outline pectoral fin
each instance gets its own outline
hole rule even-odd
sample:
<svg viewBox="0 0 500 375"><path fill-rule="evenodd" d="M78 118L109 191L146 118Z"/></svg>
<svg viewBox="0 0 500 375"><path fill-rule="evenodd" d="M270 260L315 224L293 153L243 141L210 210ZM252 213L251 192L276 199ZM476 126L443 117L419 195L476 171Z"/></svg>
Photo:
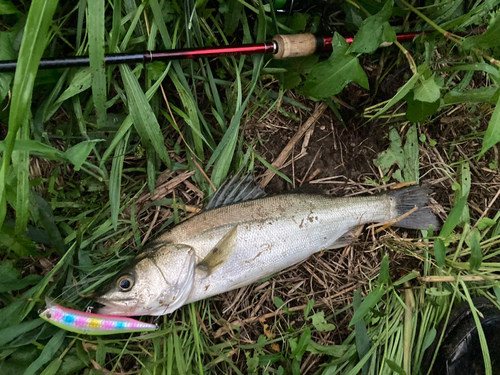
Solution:
<svg viewBox="0 0 500 375"><path fill-rule="evenodd" d="M207 255L197 266L198 268L203 270L207 272L207 277L211 274L225 263L233 251L236 245L237 227L236 225L225 235Z"/></svg>

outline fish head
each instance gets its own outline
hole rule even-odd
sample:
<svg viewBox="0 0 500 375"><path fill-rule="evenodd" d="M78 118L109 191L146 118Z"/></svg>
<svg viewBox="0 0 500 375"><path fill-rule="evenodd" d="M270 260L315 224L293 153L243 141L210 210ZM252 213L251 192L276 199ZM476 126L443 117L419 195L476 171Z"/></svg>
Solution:
<svg viewBox="0 0 500 375"><path fill-rule="evenodd" d="M99 291L95 300L105 306L98 310L98 313L106 315L128 316L149 315L163 315L174 311L183 305L187 299L193 285L195 266L195 255L193 249L187 245L167 244L161 246L157 245L141 254L132 261L130 265L116 276Z"/></svg>

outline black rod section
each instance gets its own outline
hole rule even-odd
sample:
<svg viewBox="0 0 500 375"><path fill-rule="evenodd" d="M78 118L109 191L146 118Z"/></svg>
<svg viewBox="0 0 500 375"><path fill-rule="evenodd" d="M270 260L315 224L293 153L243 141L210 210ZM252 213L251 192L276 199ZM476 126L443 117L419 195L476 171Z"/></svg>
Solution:
<svg viewBox="0 0 500 375"><path fill-rule="evenodd" d="M188 59L208 57L215 57L237 55L243 55L259 53L273 53L275 49L275 44L271 42L232 46L221 46L181 49L177 49L161 51L148 51L132 54L125 53L117 54L110 54L105 56L105 65L111 65L122 64L149 63L155 61L167 61L183 59ZM50 69L80 67L90 65L88 56L77 57L60 58L42 59L39 64L39 69ZM0 61L0 73L5 72L11 72L15 71L17 64L17 60Z"/></svg>

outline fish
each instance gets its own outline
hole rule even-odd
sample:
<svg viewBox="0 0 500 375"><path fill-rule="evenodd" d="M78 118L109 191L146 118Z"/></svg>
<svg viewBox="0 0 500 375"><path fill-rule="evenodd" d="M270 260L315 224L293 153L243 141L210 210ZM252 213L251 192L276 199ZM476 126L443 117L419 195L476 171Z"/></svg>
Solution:
<svg viewBox="0 0 500 375"><path fill-rule="evenodd" d="M142 322L134 319L96 314L89 312L83 312L66 308L56 304L49 299L46 299L47 307L38 313L40 318L56 326L65 330L81 334L96 335L105 335L132 332L140 332L155 331L159 329L158 325Z"/></svg>
<svg viewBox="0 0 500 375"><path fill-rule="evenodd" d="M184 305L251 284L300 262L317 252L344 247L352 242L356 233L366 224L386 222L404 217L392 225L398 227L427 230L431 224L437 230L440 223L428 207L430 190L417 185L372 196L337 198L319 192L306 190L276 195L267 195L254 184L252 177L235 176L221 186L207 206L195 216L160 234L120 273L97 291L95 300L103 306L98 310L101 314L126 316L149 315L157 316L171 313ZM411 215L403 216L413 209Z"/></svg>

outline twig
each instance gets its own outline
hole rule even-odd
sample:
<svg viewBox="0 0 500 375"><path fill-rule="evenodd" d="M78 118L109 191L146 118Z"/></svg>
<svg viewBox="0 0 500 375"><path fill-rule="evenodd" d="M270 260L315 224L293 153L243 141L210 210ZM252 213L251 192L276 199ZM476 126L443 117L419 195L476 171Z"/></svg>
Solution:
<svg viewBox="0 0 500 375"><path fill-rule="evenodd" d="M196 154L191 148L185 139L178 125L170 107L169 102L166 95L162 84L160 84L160 88L166 105L168 109L170 115L175 125L182 140L191 153L197 157Z"/></svg>
<svg viewBox="0 0 500 375"><path fill-rule="evenodd" d="M217 189L211 180L205 172L198 163L195 158L192 157L191 159L199 170L203 175L207 181L208 181L214 192L218 191L217 190Z"/></svg>
<svg viewBox="0 0 500 375"><path fill-rule="evenodd" d="M197 207L188 205L182 205L179 203L177 203L177 208L183 210L185 209L186 212L195 213L197 213L201 211L201 209ZM174 207L173 204L170 204L166 206L172 208Z"/></svg>
<svg viewBox="0 0 500 375"><path fill-rule="evenodd" d="M422 282L456 282L457 280L458 279L453 276L426 276L422 277L419 277L418 280ZM500 279L500 275L493 275L486 278L476 275L465 275L460 277L462 281L484 281L488 279Z"/></svg>
<svg viewBox="0 0 500 375"><path fill-rule="evenodd" d="M500 187L497 192L484 211L476 222L473 227L474 228L478 225L479 221L485 217L489 210L492 206L496 200L500 195Z"/></svg>
<svg viewBox="0 0 500 375"><path fill-rule="evenodd" d="M404 46L396 40L394 43L404 54L408 61L413 74L418 74L417 68L414 60L409 51L404 48Z"/></svg>
<svg viewBox="0 0 500 375"><path fill-rule="evenodd" d="M300 187L306 180L306 178L308 174L316 160L322 148L322 144L317 151L315 156L310 164L310 165L302 179L300 183Z"/></svg>
<svg viewBox="0 0 500 375"><path fill-rule="evenodd" d="M498 67L500 67L500 61L495 59L492 57L488 55L487 55L482 51L478 49L474 48L473 50L475 53L489 61L490 63Z"/></svg>
<svg viewBox="0 0 500 375"><path fill-rule="evenodd" d="M275 160L271 165L278 170L290 155L291 151L309 128L316 123L316 122L324 113L328 106L326 103L322 103L315 111L313 114L304 124L297 132L290 141L280 154ZM268 169L263 175L260 183L260 187L263 188L269 183L276 173Z"/></svg>
<svg viewBox="0 0 500 375"><path fill-rule="evenodd" d="M410 369L412 360L411 356L411 352L413 340L412 333L412 322L413 312L415 305L415 299L411 288L409 283L405 281L404 285L406 288L404 291L406 310L405 308L404 323L404 338L403 361L403 366L407 375L411 373Z"/></svg>
<svg viewBox="0 0 500 375"><path fill-rule="evenodd" d="M154 217L152 221L149 226L149 228L144 237L141 244L142 244L143 247L149 237L152 230L158 218L160 210L160 208L158 205L156 208Z"/></svg>
<svg viewBox="0 0 500 375"><path fill-rule="evenodd" d="M404 219L419 209L418 208L417 206L413 206L415 207L413 208L404 214L395 219L389 220L382 223L373 224L366 228L369 230L380 226L382 227L378 229L374 233L378 233L386 229L400 221Z"/></svg>
<svg viewBox="0 0 500 375"><path fill-rule="evenodd" d="M159 199L163 197L172 192L174 188L190 177L196 172L193 171L186 171L181 173L167 182L163 184L157 184L155 188L155 194L152 198L149 192L144 195L137 200L137 204L141 204L148 200L154 201Z"/></svg>

